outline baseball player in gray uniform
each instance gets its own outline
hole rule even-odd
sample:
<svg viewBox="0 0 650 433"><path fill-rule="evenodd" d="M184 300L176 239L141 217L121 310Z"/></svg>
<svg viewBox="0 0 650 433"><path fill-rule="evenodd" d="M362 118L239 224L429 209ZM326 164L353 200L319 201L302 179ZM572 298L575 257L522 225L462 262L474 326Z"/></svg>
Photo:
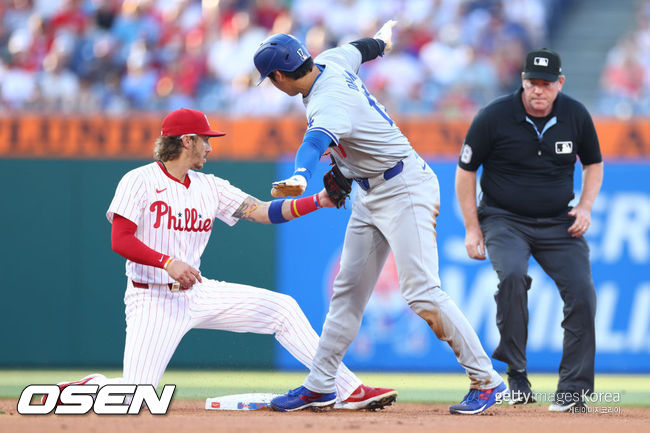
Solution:
<svg viewBox="0 0 650 433"><path fill-rule="evenodd" d="M470 390L461 402L450 407L450 413L475 414L483 412L507 393L507 387L492 365L472 327L454 302L440 287L435 227L440 203L439 185L436 176L429 166L414 150L407 139L357 75L360 64L382 55L392 47L392 29L396 22L391 20L385 24L373 38L365 38L325 51L313 60L304 45L291 35L277 34L264 40L254 55L254 62L261 75L260 84L267 76L274 86L291 96L302 94L309 125L295 159L294 176L273 184L272 196L302 195L320 157L329 148L332 158L344 176L357 182L359 189L346 232L339 271L334 283L334 291L313 365L303 385L274 399L271 404L275 410L288 411L331 404L336 400L335 383L336 371L346 351L359 330L364 310L390 250L394 252L402 295L412 309L427 322L439 339L448 342L470 379Z"/></svg>

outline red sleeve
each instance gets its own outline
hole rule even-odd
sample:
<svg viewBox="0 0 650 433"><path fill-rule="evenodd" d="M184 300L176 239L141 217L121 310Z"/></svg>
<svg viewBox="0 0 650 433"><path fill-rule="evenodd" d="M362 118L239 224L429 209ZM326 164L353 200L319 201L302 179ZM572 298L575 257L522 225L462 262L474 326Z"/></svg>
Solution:
<svg viewBox="0 0 650 433"><path fill-rule="evenodd" d="M141 264L155 267L162 268L169 258L169 256L158 252L150 248L134 236L138 225L128 219L118 214L114 214L111 235L112 249L117 253L131 261Z"/></svg>

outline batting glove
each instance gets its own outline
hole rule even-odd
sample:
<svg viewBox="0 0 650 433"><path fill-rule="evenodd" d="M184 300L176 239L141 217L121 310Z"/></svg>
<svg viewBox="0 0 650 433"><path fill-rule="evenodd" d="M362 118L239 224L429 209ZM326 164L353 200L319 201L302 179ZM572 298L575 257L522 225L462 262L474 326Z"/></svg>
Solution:
<svg viewBox="0 0 650 433"><path fill-rule="evenodd" d="M295 196L299 196L303 194L307 186L307 181L304 176L299 175L295 175L287 179L281 181L273 182L272 186L271 195L274 197Z"/></svg>
<svg viewBox="0 0 650 433"><path fill-rule="evenodd" d="M389 20L384 24L374 36L375 39L379 39L385 42L385 46L384 53L392 49L392 31L393 27L398 23L394 20Z"/></svg>

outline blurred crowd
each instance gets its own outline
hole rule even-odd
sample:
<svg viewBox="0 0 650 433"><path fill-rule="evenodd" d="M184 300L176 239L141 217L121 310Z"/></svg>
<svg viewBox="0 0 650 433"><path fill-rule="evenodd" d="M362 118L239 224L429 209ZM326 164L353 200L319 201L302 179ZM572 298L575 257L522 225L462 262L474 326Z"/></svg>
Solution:
<svg viewBox="0 0 650 433"><path fill-rule="evenodd" d="M599 113L625 118L635 115L650 115L650 1L646 0L640 3L638 9L636 27L623 37L608 53L606 62L601 79L601 96L599 104Z"/></svg>
<svg viewBox="0 0 650 433"><path fill-rule="evenodd" d="M383 59L365 64L360 73L371 90L392 112L411 114L473 115L478 108L500 94L510 92L517 86L526 50L545 45L548 19L561 0L151 0L3 0L0 4L0 109L17 110L123 114L133 110L168 111L186 105L206 112L239 115L274 115L303 110L300 98L291 98L271 88L268 82L256 88L257 75L251 58L260 42L271 33L288 32L305 41L313 57L327 48L362 37L372 36L386 19L398 19L394 51ZM622 78L606 80L614 96L627 91L630 98L642 98L649 79L646 65L638 65L638 74L644 75L646 86L628 82L630 52L650 48L647 6L638 31L613 52L607 74ZM628 45L644 45L632 50Z"/></svg>

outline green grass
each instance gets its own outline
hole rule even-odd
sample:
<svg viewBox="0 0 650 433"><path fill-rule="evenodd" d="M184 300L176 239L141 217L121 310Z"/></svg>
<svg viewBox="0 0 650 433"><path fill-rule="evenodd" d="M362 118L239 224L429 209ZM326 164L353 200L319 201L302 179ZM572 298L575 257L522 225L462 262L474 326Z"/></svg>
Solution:
<svg viewBox="0 0 650 433"><path fill-rule="evenodd" d="M282 393L301 384L305 377L305 372L292 373L271 371L265 372L185 370L169 370L163 377L161 384L177 384L176 398L185 399L203 399L222 395L255 392ZM457 374L409 373L359 373L360 378L368 385L396 388L399 392L399 401L404 402L433 402L446 403L459 401L467 391L469 380L463 375ZM92 371L68 370L0 370L0 398L17 398L24 387L30 384L44 384L81 378ZM620 406L650 406L650 375L596 375L596 390L600 393L611 392L620 395ZM535 393L553 393L557 384L557 376L552 374L531 374L530 378ZM98 372L110 377L118 377L122 372L115 370L99 370Z"/></svg>

